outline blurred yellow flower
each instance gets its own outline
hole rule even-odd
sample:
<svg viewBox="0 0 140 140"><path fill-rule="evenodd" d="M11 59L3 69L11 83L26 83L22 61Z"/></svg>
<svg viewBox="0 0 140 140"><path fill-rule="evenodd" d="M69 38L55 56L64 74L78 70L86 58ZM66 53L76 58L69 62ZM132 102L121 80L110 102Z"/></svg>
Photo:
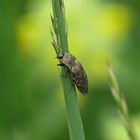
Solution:
<svg viewBox="0 0 140 140"><path fill-rule="evenodd" d="M18 33L17 31L18 36L18 40L20 48L23 54L28 55L29 55L35 51L38 47L38 45L37 45L41 36L42 33L40 31L38 27L37 29L37 26L32 24L27 21L23 21L19 24L18 25L17 29Z"/></svg>
<svg viewBox="0 0 140 140"><path fill-rule="evenodd" d="M103 7L98 14L97 20L93 19L95 22L96 20L96 25L94 26L98 27L96 29L101 36L102 37L106 39L115 38L119 36L123 33L129 31L132 25L133 21L132 15L132 11L127 7L122 5L116 4L110 4L108 5Z"/></svg>

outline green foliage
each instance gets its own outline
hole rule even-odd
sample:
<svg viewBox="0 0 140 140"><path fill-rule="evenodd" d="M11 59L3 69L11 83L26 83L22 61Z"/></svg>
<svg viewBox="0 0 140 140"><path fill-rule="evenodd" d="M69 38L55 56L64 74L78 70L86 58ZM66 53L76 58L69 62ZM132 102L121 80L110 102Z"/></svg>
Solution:
<svg viewBox="0 0 140 140"><path fill-rule="evenodd" d="M50 28L51 25L50 14L52 10L50 0L1 0L0 3L0 140L65 140L69 139L69 132L67 128L65 113L65 105L62 93L62 88L58 74L56 65L57 61L56 56L51 44ZM110 1L98 0L95 1L91 0L72 0L70 1L66 0L66 15L68 23L69 41L68 43L70 47L69 49L82 63L88 75L89 81L89 94L86 98L79 94L78 95L78 101L86 135L86 140L127 140L128 138L124 128L114 109L115 104L111 97L107 82L106 59L110 60L116 73L119 85L126 95L127 103L131 117L135 127L136 132L139 136L140 128L140 96L139 92L140 78L140 54L139 56L140 48L140 15L140 0L130 1L126 1L108 0ZM67 98L76 99L74 94L69 93ZM76 124L77 122L74 118L72 123ZM67 26L65 30L67 33ZM65 88L71 88L70 86Z"/></svg>

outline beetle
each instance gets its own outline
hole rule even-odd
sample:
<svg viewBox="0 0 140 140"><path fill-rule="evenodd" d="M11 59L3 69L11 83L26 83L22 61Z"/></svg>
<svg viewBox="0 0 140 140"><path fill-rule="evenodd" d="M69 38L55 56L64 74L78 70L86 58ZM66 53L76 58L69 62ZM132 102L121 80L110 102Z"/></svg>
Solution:
<svg viewBox="0 0 140 140"><path fill-rule="evenodd" d="M74 83L80 92L81 93L84 95L86 95L88 92L88 80L87 75L82 65L78 60L77 62L77 58L70 53L59 53L58 52L57 57L60 61L62 63L57 65L62 66L63 66L63 65L67 67L69 72L70 72L70 74Z"/></svg>

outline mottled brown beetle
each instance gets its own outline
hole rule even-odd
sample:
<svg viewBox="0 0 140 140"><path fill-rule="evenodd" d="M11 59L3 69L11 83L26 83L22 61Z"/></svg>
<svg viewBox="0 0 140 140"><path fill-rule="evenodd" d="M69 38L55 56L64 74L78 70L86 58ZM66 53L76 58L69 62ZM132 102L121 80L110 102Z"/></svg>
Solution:
<svg viewBox="0 0 140 140"><path fill-rule="evenodd" d="M69 53L63 53L65 54L59 53L58 52L57 57L60 61L62 63L58 65L60 66L65 65L68 69L72 77L74 83L80 92L85 95L88 93L88 81L87 76L83 68L82 64L78 61L77 62L76 57Z"/></svg>

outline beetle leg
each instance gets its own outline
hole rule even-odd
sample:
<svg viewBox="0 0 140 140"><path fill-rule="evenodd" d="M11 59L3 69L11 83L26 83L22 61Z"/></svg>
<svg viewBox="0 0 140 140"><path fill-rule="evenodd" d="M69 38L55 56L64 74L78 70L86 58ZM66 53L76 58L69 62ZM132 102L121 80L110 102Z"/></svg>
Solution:
<svg viewBox="0 0 140 140"><path fill-rule="evenodd" d="M63 64L57 64L57 66L66 66Z"/></svg>
<svg viewBox="0 0 140 140"><path fill-rule="evenodd" d="M58 70L61 78L62 76L63 78L66 77L67 77L67 76L70 71L68 68L65 75L62 75L59 68ZM66 66L63 64L57 64L57 66Z"/></svg>

